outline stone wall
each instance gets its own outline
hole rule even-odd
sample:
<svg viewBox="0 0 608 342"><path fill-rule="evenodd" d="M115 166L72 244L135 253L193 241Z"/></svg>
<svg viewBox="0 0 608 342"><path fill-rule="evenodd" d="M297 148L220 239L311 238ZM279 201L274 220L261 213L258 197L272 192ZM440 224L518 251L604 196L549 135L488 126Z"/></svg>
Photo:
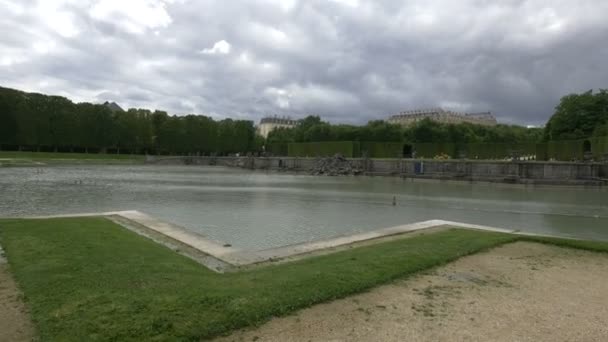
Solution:
<svg viewBox="0 0 608 342"><path fill-rule="evenodd" d="M349 160L352 165L363 170L365 175L394 176L409 178L498 182L510 183L555 184L608 185L608 163L551 162L519 161L438 160L394 159L373 159L353 158ZM278 157L151 157L147 158L146 163L165 165L211 165L258 170L304 172L308 173L313 169L316 162L316 158Z"/></svg>

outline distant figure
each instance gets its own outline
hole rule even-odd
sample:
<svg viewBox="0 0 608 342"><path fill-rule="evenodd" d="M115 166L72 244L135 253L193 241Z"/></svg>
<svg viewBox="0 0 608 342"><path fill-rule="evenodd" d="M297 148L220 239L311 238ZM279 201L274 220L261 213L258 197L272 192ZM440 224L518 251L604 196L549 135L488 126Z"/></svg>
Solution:
<svg viewBox="0 0 608 342"><path fill-rule="evenodd" d="M396 206L396 196L393 196L392 203L393 206Z"/></svg>

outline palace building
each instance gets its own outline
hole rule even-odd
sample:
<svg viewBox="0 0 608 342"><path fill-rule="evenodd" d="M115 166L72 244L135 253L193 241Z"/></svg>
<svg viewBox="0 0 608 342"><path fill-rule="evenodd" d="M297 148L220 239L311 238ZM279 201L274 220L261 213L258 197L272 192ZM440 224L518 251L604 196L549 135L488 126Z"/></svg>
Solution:
<svg viewBox="0 0 608 342"><path fill-rule="evenodd" d="M266 117L262 118L257 128L257 133L263 137L267 139L269 133L273 130L279 128L292 128L297 126L299 122L298 120L294 120L288 117L278 117Z"/></svg>
<svg viewBox="0 0 608 342"><path fill-rule="evenodd" d="M397 124L404 126L408 126L422 120L427 119L442 123L449 123L453 124L464 123L468 123L489 126L493 126L497 124L497 120L490 112L470 113L462 113L445 110L441 108L435 108L431 109L425 109L405 111L395 115L393 115L386 120L388 123Z"/></svg>

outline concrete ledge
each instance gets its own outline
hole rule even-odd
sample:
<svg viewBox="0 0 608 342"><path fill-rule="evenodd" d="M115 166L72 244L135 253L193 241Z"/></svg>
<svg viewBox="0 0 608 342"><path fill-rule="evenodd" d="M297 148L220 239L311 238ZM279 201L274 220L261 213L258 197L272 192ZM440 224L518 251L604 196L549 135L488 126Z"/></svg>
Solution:
<svg viewBox="0 0 608 342"><path fill-rule="evenodd" d="M522 233L516 230L441 220L431 220L380 229L372 231L328 239L285 246L259 251L246 251L208 238L202 235L173 224L161 221L139 211L118 211L114 212L88 213L26 217L30 219L67 218L76 217L105 217L123 227L157 242L204 265L214 271L222 273L270 263L286 262L310 256L331 253L348 248L364 245L368 245L393 239L409 237L424 233L430 233L451 227L513 234L542 236L537 234L527 233ZM2 257L0 249L0 263Z"/></svg>
<svg viewBox="0 0 608 342"><path fill-rule="evenodd" d="M571 186L591 186L595 187L608 185L608 180L606 175L608 171L608 164L596 162L533 161L458 159L439 160L431 159L415 159L375 158L368 159L358 158L346 158L363 170L362 175L371 176L392 176L413 179L422 179L443 181L447 180L463 182L481 182L530 185ZM297 173L302 172L310 174L316 163L317 158L287 157L221 157L199 156L167 157L157 157L149 156L145 163L167 165L193 165L234 167L252 170L291 172ZM416 167L421 163L425 164L423 170Z"/></svg>

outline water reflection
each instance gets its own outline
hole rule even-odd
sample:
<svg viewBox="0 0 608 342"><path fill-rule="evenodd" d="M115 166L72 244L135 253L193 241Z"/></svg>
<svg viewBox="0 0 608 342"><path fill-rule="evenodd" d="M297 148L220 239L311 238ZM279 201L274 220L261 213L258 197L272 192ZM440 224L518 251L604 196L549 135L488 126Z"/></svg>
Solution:
<svg viewBox="0 0 608 342"><path fill-rule="evenodd" d="M443 219L518 229L525 231L608 240L608 193L605 189L589 188L529 187L508 185L431 182L413 182L397 178L345 177L338 178L256 172L214 167L176 166L74 166L39 168L0 168L0 216L38 215L136 209L202 233L213 238L247 249L260 249L431 219ZM393 195L397 195L397 206L391 205Z"/></svg>

